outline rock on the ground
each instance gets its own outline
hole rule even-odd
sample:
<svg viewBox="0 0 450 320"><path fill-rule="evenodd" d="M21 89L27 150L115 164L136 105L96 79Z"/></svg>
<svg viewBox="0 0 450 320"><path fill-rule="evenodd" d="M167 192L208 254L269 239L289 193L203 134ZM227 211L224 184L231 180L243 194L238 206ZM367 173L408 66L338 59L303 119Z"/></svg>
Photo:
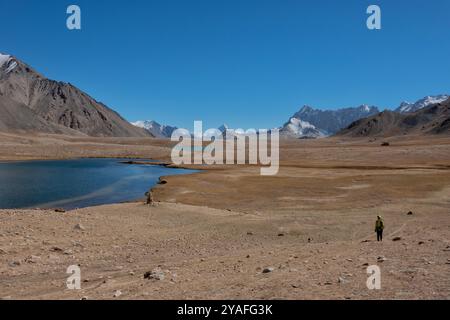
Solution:
<svg viewBox="0 0 450 320"><path fill-rule="evenodd" d="M165 279L165 275L164 271L160 268L156 268L151 271L145 273L144 275L144 279L149 279L157 280L161 281Z"/></svg>
<svg viewBox="0 0 450 320"><path fill-rule="evenodd" d="M76 230L83 231L85 230L85 227L81 224L80 223L74 226L75 231Z"/></svg>
<svg viewBox="0 0 450 320"><path fill-rule="evenodd" d="M113 297L116 298L120 297L122 294L123 293L119 290L118 290L114 293Z"/></svg>
<svg viewBox="0 0 450 320"><path fill-rule="evenodd" d="M262 272L262 273L266 274L268 273L272 273L275 269L272 267L267 267L263 269Z"/></svg>

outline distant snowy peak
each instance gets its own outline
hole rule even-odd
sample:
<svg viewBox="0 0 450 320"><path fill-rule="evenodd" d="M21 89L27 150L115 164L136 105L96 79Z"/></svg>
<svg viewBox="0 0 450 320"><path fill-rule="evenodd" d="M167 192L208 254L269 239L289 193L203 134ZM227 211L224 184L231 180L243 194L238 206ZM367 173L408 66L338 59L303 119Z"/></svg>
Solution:
<svg viewBox="0 0 450 320"><path fill-rule="evenodd" d="M449 99L450 97L449 95L448 95L442 94L444 95L428 96L414 103L404 102L402 102L398 108L396 110L397 112L402 113L412 113L418 111L431 105L441 103Z"/></svg>
<svg viewBox="0 0 450 320"><path fill-rule="evenodd" d="M280 132L282 136L286 136L296 138L318 138L325 137L327 134L321 130L317 129L315 126L308 122L297 118L291 118L289 122L282 128Z"/></svg>
<svg viewBox="0 0 450 320"><path fill-rule="evenodd" d="M146 121L140 121L132 122L132 123L134 126L148 130L150 130L156 127L156 126L160 126L157 122L148 120L144 120Z"/></svg>
<svg viewBox="0 0 450 320"><path fill-rule="evenodd" d="M151 133L154 137L159 138L169 138L173 135L171 134L178 128L170 126L162 125L161 125L155 121L149 120L145 120L147 121L139 121L132 123L134 126L145 129L146 130Z"/></svg>
<svg viewBox="0 0 450 320"><path fill-rule="evenodd" d="M13 69L17 67L17 62L13 57L9 55L5 55L1 53L0 54L0 74L6 74L10 73Z"/></svg>
<svg viewBox="0 0 450 320"><path fill-rule="evenodd" d="M301 108L300 111L293 115L289 123L284 126L282 131L291 131L297 124L301 127L305 126L306 131L311 131L312 128L308 127L306 124L312 125L322 135L331 135L338 132L353 122L366 117L379 113L379 109L377 107L364 104L358 107L332 110L325 110L319 109L306 105ZM297 119L293 121L298 123L293 123L292 119ZM303 132L300 128L298 132Z"/></svg>

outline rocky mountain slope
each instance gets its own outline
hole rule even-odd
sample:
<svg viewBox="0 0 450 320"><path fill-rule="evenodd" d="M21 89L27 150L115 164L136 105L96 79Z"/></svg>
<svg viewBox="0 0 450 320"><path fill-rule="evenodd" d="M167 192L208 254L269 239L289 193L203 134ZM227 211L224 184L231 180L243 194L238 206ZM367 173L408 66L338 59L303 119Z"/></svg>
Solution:
<svg viewBox="0 0 450 320"><path fill-rule="evenodd" d="M84 136L81 132L59 125L51 123L40 117L25 105L21 103L12 100L7 97L0 97L0 108L1 112L0 121L0 132L7 132L14 128L14 131L33 132L51 133Z"/></svg>
<svg viewBox="0 0 450 320"><path fill-rule="evenodd" d="M21 61L9 55L0 54L0 102L1 110L8 113L8 118L1 120L0 128L4 131L21 131L55 133L73 133L74 131L91 136L116 137L141 137L150 136L148 132L130 124L117 113L69 83L54 81L48 79Z"/></svg>
<svg viewBox="0 0 450 320"><path fill-rule="evenodd" d="M356 121L338 134L342 136L359 137L394 136L410 134L417 134L421 135L432 134L450 134L450 100L446 100L445 102L434 104L412 113L401 113L390 111L385 111L374 116Z"/></svg>

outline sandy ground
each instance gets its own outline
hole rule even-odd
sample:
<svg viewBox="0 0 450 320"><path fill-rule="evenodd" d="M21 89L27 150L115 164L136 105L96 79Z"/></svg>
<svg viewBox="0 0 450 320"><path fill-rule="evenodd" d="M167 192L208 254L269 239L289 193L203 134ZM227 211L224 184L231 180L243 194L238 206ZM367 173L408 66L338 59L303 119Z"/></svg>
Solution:
<svg viewBox="0 0 450 320"><path fill-rule="evenodd" d="M120 204L81 209L63 213L46 210L0 210L0 298L7 299L316 299L450 299L450 138L403 138L390 139L391 147L380 147L381 141L328 139L316 141L285 141L281 146L282 165L278 176L265 177L259 176L259 168L251 166L231 166L205 167L203 171L194 175L166 177L167 184L157 186L153 193L158 203L153 206L137 203ZM40 158L108 157L151 158L169 161L170 146L168 142L146 139L87 139L53 136L24 136L0 134L0 160L23 160ZM82 275L81 290L67 290L65 283L69 265L80 265ZM367 265L379 265L382 273L382 290L367 290ZM385 241L377 244L373 230L376 215L383 215L386 224ZM153 271L154 279L144 279L145 273Z"/></svg>

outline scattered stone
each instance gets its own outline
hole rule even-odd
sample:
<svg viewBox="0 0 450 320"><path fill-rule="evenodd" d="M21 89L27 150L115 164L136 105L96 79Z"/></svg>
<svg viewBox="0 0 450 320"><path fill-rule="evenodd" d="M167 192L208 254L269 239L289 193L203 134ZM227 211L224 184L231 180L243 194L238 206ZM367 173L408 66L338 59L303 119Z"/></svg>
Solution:
<svg viewBox="0 0 450 320"><path fill-rule="evenodd" d="M263 274L272 273L275 269L272 267L266 267L268 268L264 268L262 271Z"/></svg>
<svg viewBox="0 0 450 320"><path fill-rule="evenodd" d="M394 242L402 240L402 238L400 237L396 237L391 240L394 241Z"/></svg>
<svg viewBox="0 0 450 320"><path fill-rule="evenodd" d="M156 268L151 271L146 272L144 275L144 279L153 280L157 280L161 281L165 279L165 275L164 271L160 268Z"/></svg>
<svg viewBox="0 0 450 320"><path fill-rule="evenodd" d="M426 243L422 241L421 241L417 243L419 244L417 245L422 245Z"/></svg>
<svg viewBox="0 0 450 320"><path fill-rule="evenodd" d="M385 257L381 256L377 258L377 261L381 263L382 262L386 261L387 259Z"/></svg>
<svg viewBox="0 0 450 320"><path fill-rule="evenodd" d="M331 285L334 284L330 281L328 281L324 283L324 285L328 285L326 286Z"/></svg>
<svg viewBox="0 0 450 320"><path fill-rule="evenodd" d="M410 211L406 214L409 216L413 215L413 213L414 212Z"/></svg>
<svg viewBox="0 0 450 320"><path fill-rule="evenodd" d="M246 258L249 259L250 257L250 255L247 255Z"/></svg>
<svg viewBox="0 0 450 320"><path fill-rule="evenodd" d="M57 252L62 252L65 251L61 248L56 246L53 246L50 250L50 251Z"/></svg>
<svg viewBox="0 0 450 320"><path fill-rule="evenodd" d="M253 232L247 232L247 235L252 236L253 234Z"/></svg>
<svg viewBox="0 0 450 320"><path fill-rule="evenodd" d="M123 293L119 290L118 290L114 293L113 297L116 298L120 297L122 294Z"/></svg>
<svg viewBox="0 0 450 320"><path fill-rule="evenodd" d="M369 263L365 263L361 266L366 267L370 266L369 265Z"/></svg>
<svg viewBox="0 0 450 320"><path fill-rule="evenodd" d="M81 300L88 300L88 298L89 297L85 296L80 299Z"/></svg>
<svg viewBox="0 0 450 320"><path fill-rule="evenodd" d="M0 248L0 255L3 255L8 253L4 250Z"/></svg>
<svg viewBox="0 0 450 320"><path fill-rule="evenodd" d="M390 143L388 142L384 142L380 145L384 147L390 146Z"/></svg>
<svg viewBox="0 0 450 320"><path fill-rule="evenodd" d="M83 225L79 224L75 225L74 228L75 230L84 231L85 229Z"/></svg>
<svg viewBox="0 0 450 320"><path fill-rule="evenodd" d="M19 261L11 261L9 264L10 267L16 267L21 265L21 262Z"/></svg>
<svg viewBox="0 0 450 320"><path fill-rule="evenodd" d="M279 232L278 237L283 237L286 235L284 233L280 233Z"/></svg>
<svg viewBox="0 0 450 320"><path fill-rule="evenodd" d="M350 259L345 259L349 262L353 262L353 260L349 258Z"/></svg>
<svg viewBox="0 0 450 320"><path fill-rule="evenodd" d="M67 211L61 208L58 208L54 210L56 213L64 213Z"/></svg>

